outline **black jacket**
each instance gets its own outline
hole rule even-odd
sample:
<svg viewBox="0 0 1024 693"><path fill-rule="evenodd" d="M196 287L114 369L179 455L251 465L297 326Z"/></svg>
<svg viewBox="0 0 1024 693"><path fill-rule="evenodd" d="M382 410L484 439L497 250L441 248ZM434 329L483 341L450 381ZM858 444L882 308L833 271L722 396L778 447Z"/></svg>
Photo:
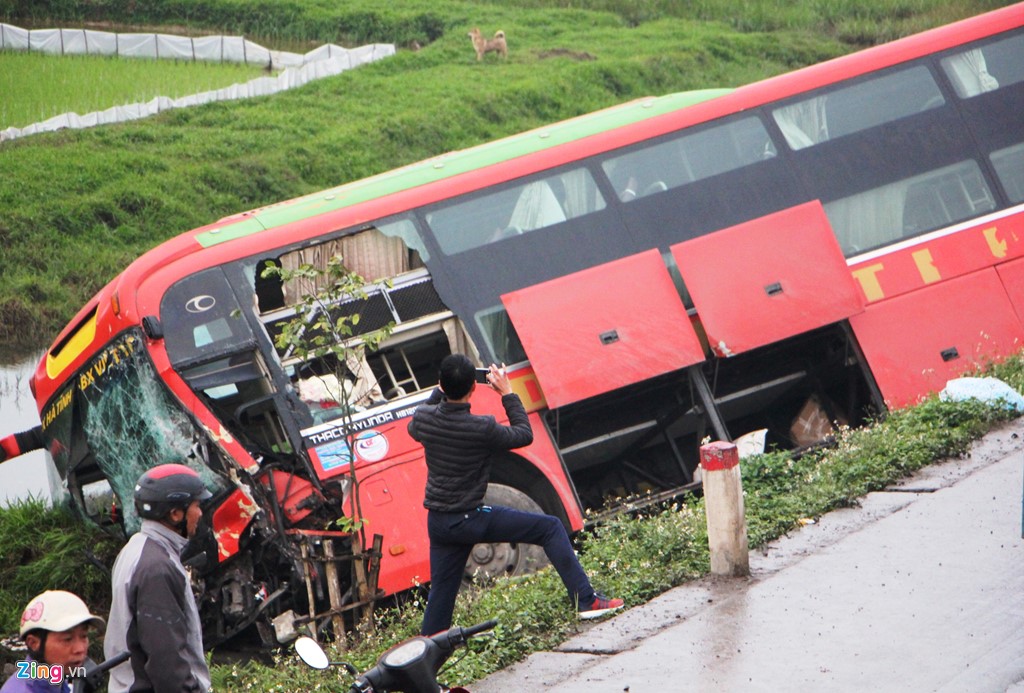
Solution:
<svg viewBox="0 0 1024 693"><path fill-rule="evenodd" d="M469 403L452 403L447 401L439 389L435 389L426 402L417 408L408 427L410 435L424 446L428 471L424 506L431 510L455 512L476 508L482 503L489 479L492 453L527 446L533 441L533 435L529 420L518 395L513 393L502 397L502 402L509 420L509 426L498 424L494 416L472 415Z"/></svg>

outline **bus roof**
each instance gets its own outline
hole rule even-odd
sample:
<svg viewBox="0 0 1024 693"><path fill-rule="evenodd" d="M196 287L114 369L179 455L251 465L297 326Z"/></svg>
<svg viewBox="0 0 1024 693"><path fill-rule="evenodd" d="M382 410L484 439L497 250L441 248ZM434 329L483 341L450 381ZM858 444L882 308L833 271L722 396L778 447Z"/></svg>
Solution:
<svg viewBox="0 0 1024 693"><path fill-rule="evenodd" d="M705 89L671 94L659 97L646 97L467 149L444 154L394 170L225 219L228 223L199 233L195 238L202 246L208 247L296 221L448 178L628 125L637 123L730 93L731 89Z"/></svg>

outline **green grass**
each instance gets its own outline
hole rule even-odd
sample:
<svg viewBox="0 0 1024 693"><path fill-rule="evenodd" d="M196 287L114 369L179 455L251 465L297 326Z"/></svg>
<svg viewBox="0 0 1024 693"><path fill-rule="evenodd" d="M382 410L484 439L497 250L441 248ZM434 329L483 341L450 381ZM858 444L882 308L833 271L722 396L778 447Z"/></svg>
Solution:
<svg viewBox="0 0 1024 693"><path fill-rule="evenodd" d="M0 129L11 127L21 128L65 113L74 112L82 115L116 106L147 102L158 96L176 98L242 83L266 74L258 67L227 63L134 59L94 56L52 56L34 52L4 51L0 53L0 93L18 96L0 100Z"/></svg>
<svg viewBox="0 0 1024 693"><path fill-rule="evenodd" d="M564 18L584 19L596 12L614 15L628 28L665 18L720 23L735 30L746 32L796 31L826 35L863 46L891 39L1006 4L992 0L870 0L812 0L808 1L748 0L483 0L474 3L449 0L404 0L400 3L382 3L363 0L341 3L324 0L271 0L255 3L248 0L106 0L89 4L72 0L3 0L0 4L0 18L22 19L37 25L59 19L70 25L86 22L113 22L151 26L170 24L192 30L211 29L280 41L317 41L356 45L377 40L405 46L415 40L423 46L436 40L455 26L479 24L483 27L525 14L536 16L552 10Z"/></svg>
<svg viewBox="0 0 1024 693"><path fill-rule="evenodd" d="M257 3L240 0L119 0L95 3L0 0L0 18L46 18L65 21L169 22L206 31L289 36L354 45L376 40L406 47L415 39L423 48L276 96L179 110L127 124L33 136L0 145L0 333L0 346L43 347L95 292L137 256L169 237L228 215L384 171L454 149L463 148L638 97L697 88L737 86L846 53L866 45L989 9L993 2L910 1L778 3L725 0L692 4L678 0L634 2L537 0L496 3L413 0L385 5L369 1L294 0ZM507 63L476 61L465 32L474 25L507 31L511 54Z"/></svg>
<svg viewBox="0 0 1024 693"><path fill-rule="evenodd" d="M42 500L28 500L0 509L0 634L17 633L19 615L30 598L47 589L66 589L76 592L100 615L109 612L110 577L108 571L121 545L96 527L83 523L78 516L63 508L52 509Z"/></svg>

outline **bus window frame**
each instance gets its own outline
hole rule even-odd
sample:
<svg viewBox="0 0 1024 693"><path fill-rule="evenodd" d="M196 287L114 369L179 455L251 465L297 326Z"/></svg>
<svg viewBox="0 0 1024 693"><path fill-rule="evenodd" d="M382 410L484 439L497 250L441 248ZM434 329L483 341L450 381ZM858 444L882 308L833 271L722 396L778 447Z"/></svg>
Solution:
<svg viewBox="0 0 1024 693"><path fill-rule="evenodd" d="M998 35L988 37L982 40L959 46L955 49L949 50L935 56L945 78L950 84L958 100L965 101L996 91L1024 83L1024 68L1018 68L1018 73L1009 83L1001 76L992 75L988 67L988 62L993 56L984 56L984 49L1001 45L1008 45L1019 41L1021 54L1024 54L1024 30L1011 30ZM971 94L965 94L961 80L951 75L951 61L959 57L963 57L974 50L981 50L985 65L984 73L995 81L995 87L990 89L981 88L978 92ZM984 76L979 76L980 87L984 87Z"/></svg>
<svg viewBox="0 0 1024 693"><path fill-rule="evenodd" d="M1012 139L1019 130L1020 113L1024 111L1024 77L1008 82L1000 82L998 88L961 98L958 93L955 99L957 109L963 122L963 126L976 146L980 163L990 186L995 191L1000 209L1024 202L1024 196L1015 196L1004 180L1004 174L994 159L997 155L1019 148L1024 141ZM960 46L935 55L934 60L944 79L950 83L950 89L955 92L957 87L949 77L942 63L948 58L1005 41L1009 45L1016 45L1021 51L1021 60L1024 61L1024 26ZM1024 170L1019 174L1022 179L1012 181L1024 190ZM1024 69L1017 67L1018 71L1024 73Z"/></svg>
<svg viewBox="0 0 1024 693"><path fill-rule="evenodd" d="M450 257L499 245L518 236L532 234L537 231L553 231L558 227L569 222L576 222L604 211L612 206L593 169L587 165L589 157L570 164L551 168L518 178L419 208L417 215L430 234L443 256ZM466 227L448 226L442 215L455 214L457 210L478 206L482 208L493 207L489 202L504 196L509 196L510 207L508 223L497 225L488 238L481 237L479 242L452 244L454 238L465 235ZM579 172L585 176L585 192L596 197L581 213L575 214L557 199L551 181ZM511 223L530 188L542 191L540 204L544 214L554 213L562 218L548 217L533 225ZM564 187L564 180L557 183ZM558 205L556 210L550 205Z"/></svg>
<svg viewBox="0 0 1024 693"><path fill-rule="evenodd" d="M393 331L376 352L366 354L367 360L376 363L375 356L401 349L405 346L424 342L441 335L451 344L443 325L455 318L451 310L439 295L441 309L403 320L398 294L393 302L391 295L429 283L436 293L434 270L438 264L431 258L442 257L431 234L424 231L422 221L413 213L406 211L342 229L325 232L299 242L284 244L228 263L225 267L237 295L243 288L253 296L237 296L243 305L255 297L255 268L269 258L279 259L289 253L324 245L371 230L381 231L381 227L404 225L413 229L423 250L409 247L404 235L389 236L401 238L407 249L418 252L422 263L394 276L366 282L365 288L371 299L376 298L387 307L388 314L395 324ZM257 338L264 362L281 391L293 404L289 409L294 416L280 415L281 420L290 431L290 439L302 443L302 431L321 424L316 419L318 414L299 395L298 382L302 366L319 367L316 363L304 364L288 350L283 353L277 348L271 328L275 322L294 316L296 303L286 299L285 305L265 312L259 310L245 311ZM361 407L362 411L387 410L405 395L397 393L378 401L370 401ZM346 341L346 345L359 345L363 341L358 333ZM377 382L381 389L394 390L379 376ZM419 391L427 390L437 382L433 381L426 387L422 387ZM300 443L296 448L305 453Z"/></svg>
<svg viewBox="0 0 1024 693"><path fill-rule="evenodd" d="M609 183L616 192L616 198L622 204L627 205L649 196L694 185L737 171L753 167L778 156L778 146L760 114L753 112L745 112L715 119L699 125L682 129L638 144L616 150L596 158L600 169ZM687 159L687 141L696 142L702 139L705 146L720 132L729 136L729 144L737 155L736 159L724 168L710 172L694 172L688 161L688 179L677 182L667 182L665 177L641 184L632 182L644 166L629 168L624 172L631 175L623 187L615 182L619 168L645 153L673 148L677 151L669 153L678 155L680 159ZM743 159L742 153L737 150L739 129L749 123L755 123L768 146L748 160ZM734 165L736 160L743 161Z"/></svg>
<svg viewBox="0 0 1024 693"><path fill-rule="evenodd" d="M941 108L949 103L950 95L942 88L942 82L927 60L915 60L837 83L766 105L771 120L783 137L783 141L791 152L798 152L834 142L866 132L880 130L886 126L918 115L933 109ZM842 95L850 98L853 92L866 89L870 85L884 83L890 85L886 92L896 91L892 88L908 85L894 81L896 77L910 77L912 72L924 74L930 78L929 82L919 81L915 83L930 87L927 101L918 104L917 110L900 109L894 114L890 113L888 117L842 131L838 134L830 134L823 139L814 139L801 129L800 134L809 141L795 143L780 121L780 114L784 111L815 102L825 106L830 98ZM866 94L869 98L860 100L875 103L905 103L901 99L881 98L889 94Z"/></svg>

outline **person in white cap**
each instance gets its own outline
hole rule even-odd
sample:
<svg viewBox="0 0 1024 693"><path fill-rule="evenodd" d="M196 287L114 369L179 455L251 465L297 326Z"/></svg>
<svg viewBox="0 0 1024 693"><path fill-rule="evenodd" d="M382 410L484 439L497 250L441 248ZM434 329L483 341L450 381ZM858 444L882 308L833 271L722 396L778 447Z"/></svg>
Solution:
<svg viewBox="0 0 1024 693"><path fill-rule="evenodd" d="M59 590L49 590L33 598L23 611L19 633L28 650L28 658L16 664L15 672L0 689L1 693L22 693L40 691L68 693L70 689L69 671L75 671L86 663L90 639L90 627L102 628L105 624L104 619L91 613L85 603L75 593Z"/></svg>

